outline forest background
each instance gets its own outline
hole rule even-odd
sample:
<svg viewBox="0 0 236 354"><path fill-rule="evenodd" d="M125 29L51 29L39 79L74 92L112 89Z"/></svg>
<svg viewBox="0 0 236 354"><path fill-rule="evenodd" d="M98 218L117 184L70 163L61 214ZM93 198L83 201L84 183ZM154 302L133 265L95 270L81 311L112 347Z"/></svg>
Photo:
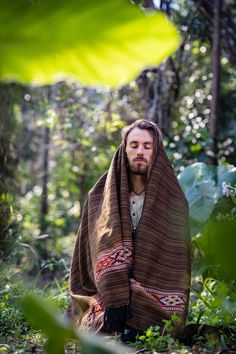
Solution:
<svg viewBox="0 0 236 354"><path fill-rule="evenodd" d="M68 278L70 261L83 206L87 193L99 177L108 169L113 154L120 142L121 129L140 117L156 121L164 133L163 143L190 204L190 218L193 254L193 283L188 324L213 326L219 330L219 335L201 334L196 341L214 352L221 348L225 350L235 349L236 289L236 265L234 260L236 220L236 152L235 147L236 125L236 6L235 0L213 1L204 0L188 1L150 1L135 2L144 12L162 10L173 22L181 35L181 43L177 51L159 65L144 69L135 79L117 88L92 87L85 86L72 79L51 84L38 86L3 80L0 84L0 197L0 259L1 265L0 316L0 351L8 353L41 351L45 339L41 332L33 330L22 311L19 299L29 291L54 300L61 311L68 307ZM69 354L76 351L76 344L70 344L66 350Z"/></svg>

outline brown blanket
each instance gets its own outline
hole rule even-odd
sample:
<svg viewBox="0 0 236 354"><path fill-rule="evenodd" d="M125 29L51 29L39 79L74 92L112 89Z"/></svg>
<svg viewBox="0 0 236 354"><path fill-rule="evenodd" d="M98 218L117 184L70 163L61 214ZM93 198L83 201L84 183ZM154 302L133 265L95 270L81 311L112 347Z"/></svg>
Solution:
<svg viewBox="0 0 236 354"><path fill-rule="evenodd" d="M127 324L141 331L154 324L161 324L163 319L169 319L174 312L180 317L183 325L187 311L190 280L190 249L188 219L188 205L185 197L179 186L170 162L164 150L162 143L160 143L150 171L146 188L143 212L137 230L134 243L132 239L131 220L129 205L129 187L125 153L125 149L121 144L114 156L109 171L103 175L89 193L84 209L73 256L71 268L70 287L72 302L72 313L75 323L82 327L97 331L103 327L104 310L116 308L126 305L130 305L132 310L132 317L128 320Z"/></svg>

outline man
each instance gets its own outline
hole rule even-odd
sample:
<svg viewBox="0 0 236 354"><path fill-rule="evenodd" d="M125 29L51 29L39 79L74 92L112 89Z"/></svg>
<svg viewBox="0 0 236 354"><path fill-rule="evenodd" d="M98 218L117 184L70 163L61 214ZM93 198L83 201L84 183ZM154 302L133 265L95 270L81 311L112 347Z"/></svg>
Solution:
<svg viewBox="0 0 236 354"><path fill-rule="evenodd" d="M170 319L175 312L180 319L174 333L179 332L183 327L187 312L190 277L190 254L187 200L179 186L170 162L163 148L160 130L154 122L139 120L124 129L122 143L115 153L108 172L104 174L90 191L84 209L71 265L70 288L72 300L72 313L74 322L83 328L110 333L119 332L123 341L134 341L136 334L155 324L163 325L162 319Z"/></svg>

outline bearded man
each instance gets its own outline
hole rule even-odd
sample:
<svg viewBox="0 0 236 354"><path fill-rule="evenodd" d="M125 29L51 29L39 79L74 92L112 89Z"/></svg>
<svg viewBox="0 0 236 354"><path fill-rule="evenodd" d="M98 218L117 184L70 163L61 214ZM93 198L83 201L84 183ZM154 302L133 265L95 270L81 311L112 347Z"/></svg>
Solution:
<svg viewBox="0 0 236 354"><path fill-rule="evenodd" d="M80 327L107 333L120 332L122 341L134 341L137 334L145 330L152 325L163 326L162 319L170 319L174 313L180 317L175 329L175 334L179 333L183 328L187 312L190 280L190 249L187 201L179 185L170 162L163 147L160 129L155 123L145 120L138 120L123 130L123 141L115 153L108 171L98 181L88 194L84 209L72 260L70 279L70 289L72 300L72 314L74 322Z"/></svg>

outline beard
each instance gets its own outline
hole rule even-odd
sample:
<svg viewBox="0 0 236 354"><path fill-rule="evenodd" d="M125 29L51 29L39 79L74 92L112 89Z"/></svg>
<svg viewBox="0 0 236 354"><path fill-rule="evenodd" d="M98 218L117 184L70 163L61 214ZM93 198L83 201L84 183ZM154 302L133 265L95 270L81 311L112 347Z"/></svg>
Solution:
<svg viewBox="0 0 236 354"><path fill-rule="evenodd" d="M135 163L129 162L129 166L130 172L131 172L137 175L146 175L148 170L148 165L145 165L140 163L139 165L138 160L139 159L135 159L133 160L138 162Z"/></svg>
<svg viewBox="0 0 236 354"><path fill-rule="evenodd" d="M131 172L137 175L146 175L148 168L147 166L136 165L134 166L135 165L130 165L130 172Z"/></svg>

